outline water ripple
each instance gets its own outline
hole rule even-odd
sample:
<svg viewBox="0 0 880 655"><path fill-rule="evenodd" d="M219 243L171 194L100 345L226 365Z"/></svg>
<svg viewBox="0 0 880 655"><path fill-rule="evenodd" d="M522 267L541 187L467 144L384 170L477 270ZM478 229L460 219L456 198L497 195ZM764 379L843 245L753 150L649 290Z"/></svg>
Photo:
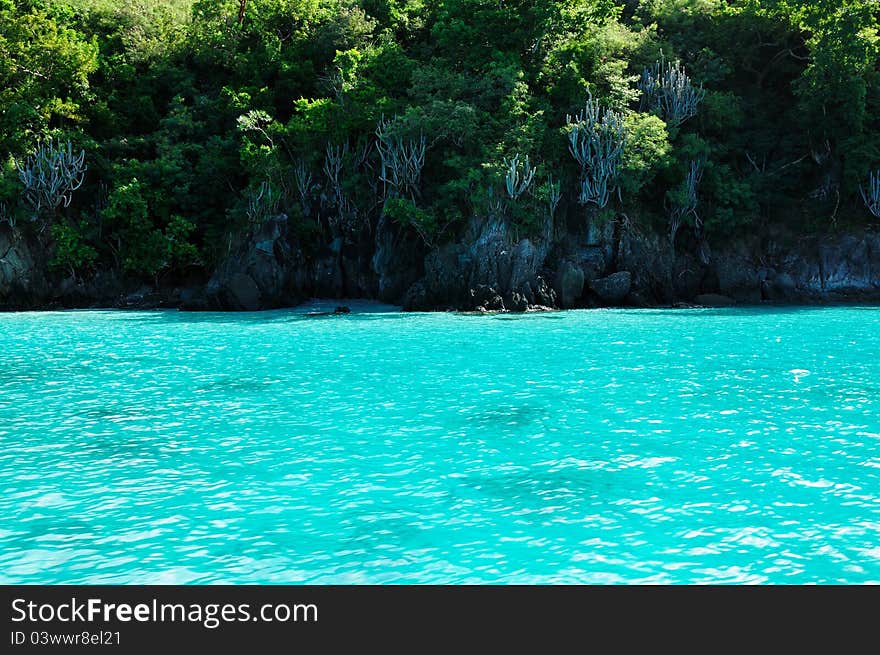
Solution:
<svg viewBox="0 0 880 655"><path fill-rule="evenodd" d="M309 309L252 315L90 312L6 314L0 322L0 583L856 583L880 580L880 312L861 308L785 310L599 311L515 317L485 317L364 312L318 320L307 317Z"/></svg>

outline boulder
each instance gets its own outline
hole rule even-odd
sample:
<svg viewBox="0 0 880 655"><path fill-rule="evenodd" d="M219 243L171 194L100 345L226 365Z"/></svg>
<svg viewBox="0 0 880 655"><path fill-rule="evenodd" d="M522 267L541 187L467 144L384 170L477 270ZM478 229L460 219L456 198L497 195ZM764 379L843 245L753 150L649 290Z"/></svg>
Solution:
<svg viewBox="0 0 880 655"><path fill-rule="evenodd" d="M626 271L622 271L600 279L591 282L590 287L603 303L610 305L618 305L622 303L629 294L632 286L632 276L630 272Z"/></svg>
<svg viewBox="0 0 880 655"><path fill-rule="evenodd" d="M528 310L530 303L523 294L516 292L512 292L505 300L504 305L510 312L525 312Z"/></svg>
<svg viewBox="0 0 880 655"><path fill-rule="evenodd" d="M533 285L531 285L534 295L533 304L545 309L550 308L554 308L558 305L556 292L550 287L542 276L537 276Z"/></svg>
<svg viewBox="0 0 880 655"><path fill-rule="evenodd" d="M471 289L470 294L471 300L470 304L472 308L479 310L492 311L504 311L506 310L502 296L493 288L486 285L478 285L475 289Z"/></svg>
<svg viewBox="0 0 880 655"><path fill-rule="evenodd" d="M406 311L429 311L432 309L428 297L427 289L423 281L418 281L411 286L404 297L403 308Z"/></svg>
<svg viewBox="0 0 880 655"><path fill-rule="evenodd" d="M797 296L797 286L792 276L786 272L768 277L763 283L763 295L766 299L774 301L789 301L794 300Z"/></svg>
<svg viewBox="0 0 880 655"><path fill-rule="evenodd" d="M671 283L671 289L675 299L691 299L702 292L714 290L706 287L705 280L707 271L700 264L695 256L682 254L676 258L673 267L673 273Z"/></svg>
<svg viewBox="0 0 880 655"><path fill-rule="evenodd" d="M314 294L318 297L330 298L343 296L343 277L339 255L332 252L315 258L312 275Z"/></svg>
<svg viewBox="0 0 880 655"><path fill-rule="evenodd" d="M510 271L506 286L509 291L522 291L525 286L535 279L537 272L543 264L546 254L545 250L538 247L529 238L524 238L511 247L511 260Z"/></svg>
<svg viewBox="0 0 880 655"><path fill-rule="evenodd" d="M638 292L632 291L629 295L627 299L628 305L637 308L649 308L654 307L643 295Z"/></svg>
<svg viewBox="0 0 880 655"><path fill-rule="evenodd" d="M762 285L767 273L767 269L760 268L754 261L755 254L760 250L760 244L752 240L748 242L738 242L731 245L730 251L716 252L713 262L714 273L717 279L717 287L706 291L716 291L737 301L754 304L762 301Z"/></svg>
<svg viewBox="0 0 880 655"><path fill-rule="evenodd" d="M189 288L182 291L180 298L180 303L179 308L183 311L190 311L194 312L201 311L208 311L213 308L212 304L208 298L204 287L199 288Z"/></svg>
<svg viewBox="0 0 880 655"><path fill-rule="evenodd" d="M421 282L414 285L408 293L406 306L425 311L437 308L443 309L453 307L460 309L473 309L466 306L470 301L470 286L467 278L470 270L471 262L463 246L459 244L450 244L429 253L424 260L425 276Z"/></svg>
<svg viewBox="0 0 880 655"><path fill-rule="evenodd" d="M605 248L588 246L579 249L575 254L575 262L584 273L585 282L591 282L597 279L601 278L610 260L606 255Z"/></svg>
<svg viewBox="0 0 880 655"><path fill-rule="evenodd" d="M632 291L637 292L645 302L653 305L669 303L675 296L672 286L674 275L675 261L668 243L668 239L645 232L625 231L621 238L617 261L617 267L632 272Z"/></svg>
<svg viewBox="0 0 880 655"><path fill-rule="evenodd" d="M242 273L235 273L226 286L224 295L227 306L231 309L239 311L258 311L261 307L261 298L260 291L255 281L249 275Z"/></svg>
<svg viewBox="0 0 880 655"><path fill-rule="evenodd" d="M585 280L585 276L583 270L573 262L566 260L560 266L557 272L554 286L559 302L560 307L565 309L574 307L583 294Z"/></svg>

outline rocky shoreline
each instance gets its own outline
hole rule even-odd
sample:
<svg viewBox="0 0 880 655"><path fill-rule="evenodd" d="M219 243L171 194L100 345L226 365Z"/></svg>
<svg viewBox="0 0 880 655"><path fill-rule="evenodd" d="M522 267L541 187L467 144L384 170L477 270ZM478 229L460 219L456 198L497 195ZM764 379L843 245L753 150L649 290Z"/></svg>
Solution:
<svg viewBox="0 0 880 655"><path fill-rule="evenodd" d="M34 243L7 230L0 232L0 310L87 308L149 309L174 308L190 311L254 311L296 306L309 298L368 298L403 307L409 311L517 312L600 307L650 307L852 303L880 301L880 232L848 232L820 237L797 237L783 231L734 240L705 257L698 256L694 244L678 243L675 252L661 236L633 231L616 234L612 227L553 240L515 239L504 229L476 225L460 240L429 251L395 225L380 225L373 241L353 245L338 239L309 256L290 233L286 216L272 218L235 246L210 276L198 271L190 279L154 285L124 279L112 272L100 271L84 282L50 272Z"/></svg>

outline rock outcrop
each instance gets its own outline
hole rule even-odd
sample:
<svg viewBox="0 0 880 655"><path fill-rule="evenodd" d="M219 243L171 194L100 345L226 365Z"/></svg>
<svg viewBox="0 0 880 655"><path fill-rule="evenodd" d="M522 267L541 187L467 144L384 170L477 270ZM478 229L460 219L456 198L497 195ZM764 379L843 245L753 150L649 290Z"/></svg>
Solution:
<svg viewBox="0 0 880 655"><path fill-rule="evenodd" d="M551 241L515 237L503 224L474 221L460 239L430 250L413 234L395 224L383 223L355 244L340 238L304 249L290 230L286 216L280 215L263 223L233 247L205 284L203 270L154 285L124 278L118 271L100 271L77 279L47 266L51 253L33 236L0 225L0 309L37 309L51 307L112 307L143 309L181 306L186 309L251 311L296 305L308 297L348 298L357 297L375 298L413 310L526 311L536 308L569 308L599 306L727 306L731 304L880 301L880 233L872 230L801 238L778 228L712 245L711 256L698 257L696 243L688 234L680 235L675 250L664 236L647 231L593 230L588 234L564 234Z"/></svg>
<svg viewBox="0 0 880 655"><path fill-rule="evenodd" d="M765 301L788 303L809 302L835 302L880 299L880 235L871 230L860 234L846 234L821 237L799 238L784 234L760 244L754 239L742 241L732 248L719 252L713 262L718 275L718 291L741 302L754 303Z"/></svg>
<svg viewBox="0 0 880 655"><path fill-rule="evenodd" d="M393 224L383 216L380 220L376 230L375 248L372 260L372 269L377 277L375 296L381 301L396 304L404 303L409 290L422 274L423 269L424 247L397 225Z"/></svg>
<svg viewBox="0 0 880 655"><path fill-rule="evenodd" d="M448 245L430 252L425 259L423 278L411 286L405 297L405 309L420 311L439 309L451 309L467 311L524 311L533 307L556 307L556 294L547 283L542 273L547 251L546 245L535 243L529 239L513 240L507 230L498 224L472 227L472 236L467 242Z"/></svg>
<svg viewBox="0 0 880 655"><path fill-rule="evenodd" d="M590 288L598 297L602 303L609 305L618 305L622 304L629 294L632 287L632 274L628 271L621 271L604 278L597 279L590 283Z"/></svg>
<svg viewBox="0 0 880 655"><path fill-rule="evenodd" d="M52 293L46 272L46 258L36 243L5 225L0 225L0 309L34 309L42 307L51 301Z"/></svg>
<svg viewBox="0 0 880 655"><path fill-rule="evenodd" d="M583 295L585 283L585 277L583 269L575 263L570 260L566 259L560 265L556 273L554 287L560 307L564 309L568 309L576 307Z"/></svg>
<svg viewBox="0 0 880 655"><path fill-rule="evenodd" d="M241 311L253 311L299 304L306 296L304 289L307 285L305 261L300 250L292 245L289 237L287 217L282 214L263 223L222 262L206 286L204 293L184 304L185 309L211 309Z"/></svg>

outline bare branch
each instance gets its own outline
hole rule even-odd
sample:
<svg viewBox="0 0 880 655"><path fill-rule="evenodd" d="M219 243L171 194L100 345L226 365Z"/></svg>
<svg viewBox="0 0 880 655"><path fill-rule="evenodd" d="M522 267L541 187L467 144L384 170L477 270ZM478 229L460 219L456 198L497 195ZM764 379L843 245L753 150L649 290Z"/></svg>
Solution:
<svg viewBox="0 0 880 655"><path fill-rule="evenodd" d="M698 239L702 240L702 220L697 212L698 204L698 190L703 174L703 162L699 160L693 160L690 165L686 180L686 194L683 201L674 205L670 211L669 228L670 243L674 250L676 237L681 227L685 217L689 215L693 216L695 233Z"/></svg>
<svg viewBox="0 0 880 655"><path fill-rule="evenodd" d="M268 182L264 181L257 190L252 190L248 195L248 205L246 210L246 214L251 224L258 225L263 223L269 218L278 214L279 210L280 195Z"/></svg>
<svg viewBox="0 0 880 655"><path fill-rule="evenodd" d="M378 123L376 133L377 139L376 146L381 159L380 179L386 186L386 197L409 196L413 203L420 195L421 173L424 166L427 147L427 140L424 133L415 138L406 138L394 124L383 117Z"/></svg>
<svg viewBox="0 0 880 655"><path fill-rule="evenodd" d="M867 186L860 187L861 195L866 206L872 215L877 218L880 218L880 170L870 172Z"/></svg>
<svg viewBox="0 0 880 655"><path fill-rule="evenodd" d="M554 219L561 197L561 182L555 181L552 176L550 176L547 183L548 193L548 203L549 213L551 221Z"/></svg>
<svg viewBox="0 0 880 655"><path fill-rule="evenodd" d="M314 185L314 181L313 176L306 163L300 159L294 164L294 176L296 185L300 198L301 207L304 215L308 214L309 201Z"/></svg>

